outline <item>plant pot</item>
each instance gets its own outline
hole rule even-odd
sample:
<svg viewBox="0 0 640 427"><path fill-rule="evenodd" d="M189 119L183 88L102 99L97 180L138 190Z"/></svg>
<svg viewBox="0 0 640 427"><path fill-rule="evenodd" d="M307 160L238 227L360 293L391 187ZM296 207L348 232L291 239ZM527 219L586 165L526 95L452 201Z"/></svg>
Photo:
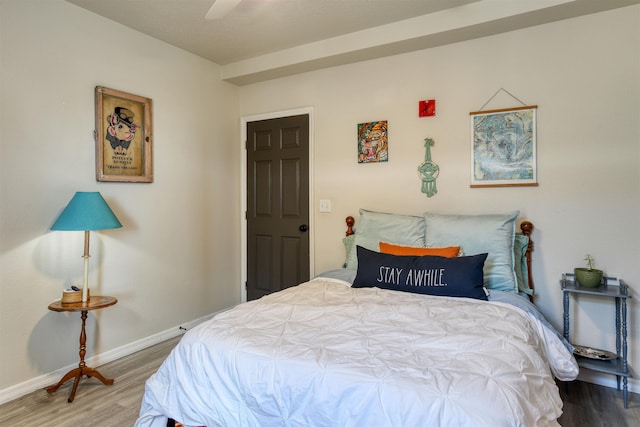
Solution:
<svg viewBox="0 0 640 427"><path fill-rule="evenodd" d="M578 284L583 287L593 288L599 286L602 282L603 274L602 270L583 268L575 268L574 271L575 277Z"/></svg>

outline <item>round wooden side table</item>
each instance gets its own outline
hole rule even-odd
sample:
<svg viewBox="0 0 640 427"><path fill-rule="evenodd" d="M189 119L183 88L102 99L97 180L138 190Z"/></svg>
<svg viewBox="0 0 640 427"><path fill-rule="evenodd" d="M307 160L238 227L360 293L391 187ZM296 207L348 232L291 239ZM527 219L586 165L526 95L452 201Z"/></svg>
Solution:
<svg viewBox="0 0 640 427"><path fill-rule="evenodd" d="M88 311L105 308L117 304L117 299L110 296L93 296L92 294L87 302L67 303L64 304L59 300L52 302L48 307L49 310L60 312L81 312L82 326L79 341L80 345L79 350L79 355L80 359L78 367L73 369L63 376L57 384L46 389L47 393L54 393L63 384L74 377L74 384L67 402L73 402L80 379L84 376L98 378L104 385L112 385L115 380L105 378L96 369L86 366L84 358L86 353L86 331L85 327Z"/></svg>

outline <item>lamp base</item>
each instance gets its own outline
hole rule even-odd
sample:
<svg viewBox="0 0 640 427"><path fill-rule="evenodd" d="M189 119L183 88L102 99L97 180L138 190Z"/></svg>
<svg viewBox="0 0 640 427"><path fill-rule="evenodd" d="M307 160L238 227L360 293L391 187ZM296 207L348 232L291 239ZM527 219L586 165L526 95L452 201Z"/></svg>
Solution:
<svg viewBox="0 0 640 427"><path fill-rule="evenodd" d="M82 290L77 291L70 289L65 289L62 294L61 304L71 304L78 303L82 302ZM91 298L90 297L90 291L91 290L87 289L87 299Z"/></svg>

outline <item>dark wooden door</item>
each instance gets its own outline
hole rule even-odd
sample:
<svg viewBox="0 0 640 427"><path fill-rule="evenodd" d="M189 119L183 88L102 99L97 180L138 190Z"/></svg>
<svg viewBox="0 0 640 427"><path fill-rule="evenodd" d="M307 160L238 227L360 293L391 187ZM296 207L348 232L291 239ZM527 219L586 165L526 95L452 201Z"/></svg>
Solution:
<svg viewBox="0 0 640 427"><path fill-rule="evenodd" d="M252 300L308 280L310 275L309 242L309 115L299 115L247 123L247 299Z"/></svg>

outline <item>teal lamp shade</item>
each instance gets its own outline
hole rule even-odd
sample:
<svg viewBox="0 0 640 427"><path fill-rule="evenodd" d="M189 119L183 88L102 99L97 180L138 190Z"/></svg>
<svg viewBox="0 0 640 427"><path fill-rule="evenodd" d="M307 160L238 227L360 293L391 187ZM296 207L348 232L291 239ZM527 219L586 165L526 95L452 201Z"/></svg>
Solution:
<svg viewBox="0 0 640 427"><path fill-rule="evenodd" d="M122 225L99 192L77 192L62 212L51 228L51 230L70 231L84 231L84 277L82 293L82 303L86 304L89 299L88 274L89 266L89 242L90 230L98 230L118 228L122 228Z"/></svg>
<svg viewBox="0 0 640 427"><path fill-rule="evenodd" d="M77 192L59 216L51 228L51 230L68 231L84 231L120 228L123 226L99 192Z"/></svg>

